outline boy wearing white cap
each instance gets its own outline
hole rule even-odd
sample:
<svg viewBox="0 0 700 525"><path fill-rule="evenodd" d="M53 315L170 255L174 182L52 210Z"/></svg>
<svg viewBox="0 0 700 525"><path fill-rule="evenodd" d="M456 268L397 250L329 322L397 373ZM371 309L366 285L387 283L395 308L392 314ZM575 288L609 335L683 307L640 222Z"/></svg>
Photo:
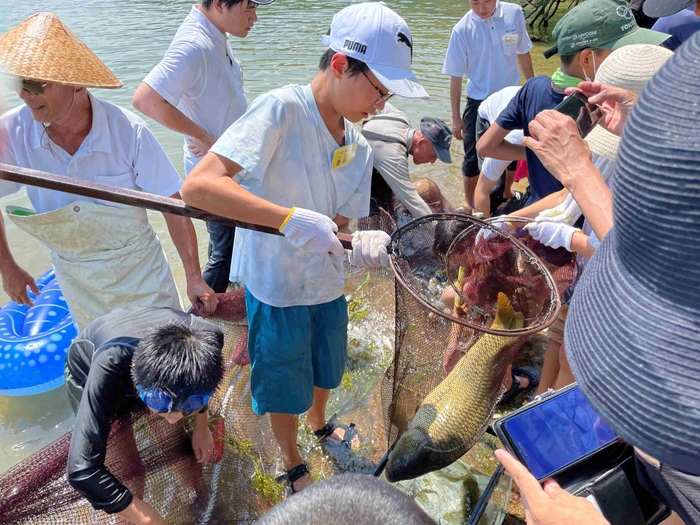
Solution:
<svg viewBox="0 0 700 525"><path fill-rule="evenodd" d="M227 34L245 39L257 20L257 6L270 4L275 0L202 0L200 4L194 5L177 32L164 57L145 78L135 93L132 102L135 108L164 126L185 135L184 164L186 176L227 128L246 112L247 104L243 84L243 70L228 41ZM217 293L225 292L229 282L230 263L235 228L217 223L207 221L207 229L210 236L208 261L203 273L204 280Z"/></svg>
<svg viewBox="0 0 700 525"><path fill-rule="evenodd" d="M381 3L369 2L350 6L337 13L323 42L330 47L320 59L319 72L309 86L290 85L261 96L252 103L245 115L226 131L185 181L182 198L189 204L231 218L280 229L285 238L239 229L234 244L231 277L246 286L253 409L259 415L269 412L273 432L280 447L290 489L297 492L309 484L308 469L297 447L298 415L306 411L309 428L322 438L344 439L343 432L325 421L325 407L331 389L339 385L345 366L347 338L347 305L343 292L343 247L334 233L351 219L368 215L373 155L366 141L352 124L370 116L395 94L409 98L427 98L427 94L411 72L413 42L406 22ZM389 237L383 232L355 232L350 262L359 266L387 266Z"/></svg>

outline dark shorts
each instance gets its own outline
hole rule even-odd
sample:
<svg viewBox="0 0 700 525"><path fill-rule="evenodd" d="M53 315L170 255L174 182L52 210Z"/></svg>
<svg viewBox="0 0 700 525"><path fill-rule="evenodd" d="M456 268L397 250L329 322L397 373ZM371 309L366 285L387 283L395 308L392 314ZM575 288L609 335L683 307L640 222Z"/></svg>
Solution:
<svg viewBox="0 0 700 525"><path fill-rule="evenodd" d="M462 117L466 128L463 141L464 149L464 158L462 166L462 172L465 177L475 177L479 175L479 167L476 149L477 136L476 135L476 123L478 115L478 108L483 101L474 99L467 97L466 102L466 106Z"/></svg>
<svg viewBox="0 0 700 525"><path fill-rule="evenodd" d="M700 524L700 476L695 476L681 472L663 464L655 466L635 454L638 478L641 485L649 492L665 502L670 509L677 513L686 524Z"/></svg>
<svg viewBox="0 0 700 525"><path fill-rule="evenodd" d="M246 303L249 329L248 348L251 364L251 382L252 406L255 413L261 415L268 413L302 414L311 407L314 397L314 388L333 389L340 384L344 372L347 353L347 336L348 320L347 303L344 296L327 303L309 306L275 307L261 302L246 291Z"/></svg>

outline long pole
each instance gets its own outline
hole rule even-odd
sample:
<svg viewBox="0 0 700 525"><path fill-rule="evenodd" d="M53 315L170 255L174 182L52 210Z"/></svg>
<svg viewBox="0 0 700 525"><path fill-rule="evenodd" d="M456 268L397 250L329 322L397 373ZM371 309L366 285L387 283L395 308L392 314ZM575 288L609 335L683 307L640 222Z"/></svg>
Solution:
<svg viewBox="0 0 700 525"><path fill-rule="evenodd" d="M239 221L213 214L204 210L188 206L181 200L155 195L140 191L122 188L35 170L27 168L23 168L0 163L0 179L24 185L29 185L122 204L213 222L275 235L282 235L277 229ZM342 245L347 249L352 249L351 235L339 233L338 237Z"/></svg>

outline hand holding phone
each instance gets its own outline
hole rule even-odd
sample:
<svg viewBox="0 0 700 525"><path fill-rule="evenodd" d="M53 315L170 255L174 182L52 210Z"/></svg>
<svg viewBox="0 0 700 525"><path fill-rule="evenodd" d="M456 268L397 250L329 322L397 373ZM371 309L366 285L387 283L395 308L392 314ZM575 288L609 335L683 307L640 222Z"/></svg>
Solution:
<svg viewBox="0 0 700 525"><path fill-rule="evenodd" d="M599 418L577 386L569 389L564 389L538 403L533 403L497 421L494 425L494 430L507 449L521 461L540 482L576 465L600 450L615 443L619 440L612 430Z"/></svg>
<svg viewBox="0 0 700 525"><path fill-rule="evenodd" d="M602 109L595 105L590 103L587 97L580 90L575 90L561 103L554 110L572 118L576 123L581 138L585 138L604 116Z"/></svg>

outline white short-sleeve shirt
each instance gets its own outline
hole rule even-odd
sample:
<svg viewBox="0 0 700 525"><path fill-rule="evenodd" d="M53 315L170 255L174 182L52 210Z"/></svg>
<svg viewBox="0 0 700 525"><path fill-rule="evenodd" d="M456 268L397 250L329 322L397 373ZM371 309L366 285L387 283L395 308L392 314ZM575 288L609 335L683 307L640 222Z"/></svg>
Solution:
<svg viewBox="0 0 700 525"><path fill-rule="evenodd" d="M210 150L231 160L243 168L234 179L251 193L282 206L307 208L334 219L338 214L348 218L368 216L373 155L367 142L349 121L345 120L345 145L357 144L354 159L345 166L332 170L331 163L338 146L321 117L310 86L289 85L260 96L251 105L245 115L230 127ZM344 290L343 257L326 254L310 255L293 246L283 237L239 229L236 233L231 268L231 281L243 283L251 294L262 302L277 307L321 304L335 300L342 295Z"/></svg>
<svg viewBox="0 0 700 525"><path fill-rule="evenodd" d="M219 138L227 128L245 113L247 105L241 63L234 54L225 34L218 30L200 10L194 5L177 32L164 57L146 77L143 81L161 95L166 101L175 106L189 118L215 138ZM184 149L186 173L200 160L192 155L185 141Z"/></svg>
<svg viewBox="0 0 700 525"><path fill-rule="evenodd" d="M511 100L519 90L521 86L509 86L498 91L490 96L482 102L478 109L478 115L489 122L489 124L493 124L503 110L507 107ZM482 165L481 174L493 181L497 181L501 176L511 162L486 157ZM522 143L523 135L523 130L513 130L506 135L505 140L511 143L519 145Z"/></svg>
<svg viewBox="0 0 700 525"><path fill-rule="evenodd" d="M516 54L524 54L530 51L532 44L526 29L526 24L522 8L517 5L498 1L493 15L484 21L470 10L455 26L452 32L443 68L443 73L455 77L469 77L465 92L468 97L478 100L485 100L488 96L505 87L518 84L521 78L516 59Z"/></svg>
<svg viewBox="0 0 700 525"><path fill-rule="evenodd" d="M140 190L162 196L170 196L180 191L182 180L164 150L143 120L133 113L110 103L99 100L90 94L93 115L91 130L73 157L50 140L41 123L34 120L28 107L24 104L0 116L0 161L9 164L128 189ZM119 207L123 205L27 185L27 194L37 213L49 212L66 206L77 200ZM21 185L0 180L0 198L20 190Z"/></svg>

